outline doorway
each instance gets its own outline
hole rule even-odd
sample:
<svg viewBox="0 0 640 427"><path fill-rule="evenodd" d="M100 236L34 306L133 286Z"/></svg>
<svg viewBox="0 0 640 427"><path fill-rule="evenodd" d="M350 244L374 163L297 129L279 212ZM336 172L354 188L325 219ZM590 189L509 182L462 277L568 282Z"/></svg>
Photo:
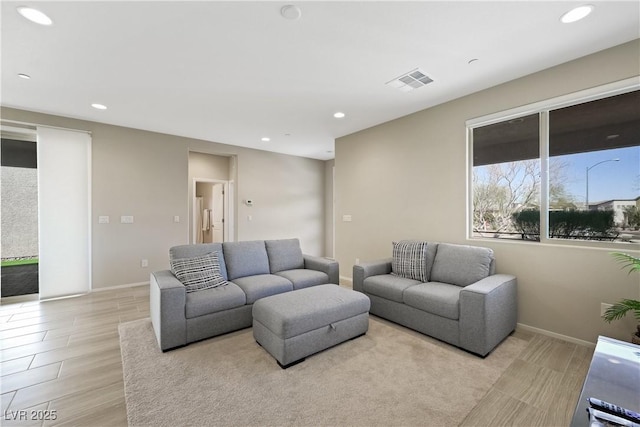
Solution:
<svg viewBox="0 0 640 427"><path fill-rule="evenodd" d="M14 292L7 286L14 281L19 288L28 289L30 293L38 294L39 300L88 293L91 289L91 229L90 225L91 175L91 136L88 132L37 125L2 122L2 282L1 296L5 298ZM13 143L7 137L12 131L17 134L28 132L30 139L13 138ZM35 280L36 285L28 288L24 285Z"/></svg>
<svg viewBox="0 0 640 427"><path fill-rule="evenodd" d="M236 157L193 151L189 151L188 164L188 195L189 223L187 239L190 244L213 242L219 242L234 241L236 237L234 228L235 214L235 201Z"/></svg>
<svg viewBox="0 0 640 427"><path fill-rule="evenodd" d="M0 294L1 298L28 295L37 295L39 291L38 268L38 185L36 132L34 128L3 125L1 133L1 196L2 242L1 249L2 257L0 269L1 283Z"/></svg>
<svg viewBox="0 0 640 427"><path fill-rule="evenodd" d="M192 242L197 243L221 243L228 240L229 231L227 218L228 214L229 197L229 183L226 181L195 178L193 184L194 193L193 198L194 204L193 208L192 233Z"/></svg>

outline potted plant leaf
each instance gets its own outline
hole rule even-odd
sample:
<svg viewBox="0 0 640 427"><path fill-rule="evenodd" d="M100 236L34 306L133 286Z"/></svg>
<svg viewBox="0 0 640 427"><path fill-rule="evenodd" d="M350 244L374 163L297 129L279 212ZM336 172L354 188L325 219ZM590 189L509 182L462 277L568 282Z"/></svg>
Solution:
<svg viewBox="0 0 640 427"><path fill-rule="evenodd" d="M627 313L631 311L638 322L637 330L632 336L632 342L636 344L640 345L640 301L631 299L622 299L607 309L602 317L607 323L623 318ZM629 269L629 275L633 272L640 272L640 258L639 258L623 253L616 252L611 254L617 261L621 263L623 269Z"/></svg>

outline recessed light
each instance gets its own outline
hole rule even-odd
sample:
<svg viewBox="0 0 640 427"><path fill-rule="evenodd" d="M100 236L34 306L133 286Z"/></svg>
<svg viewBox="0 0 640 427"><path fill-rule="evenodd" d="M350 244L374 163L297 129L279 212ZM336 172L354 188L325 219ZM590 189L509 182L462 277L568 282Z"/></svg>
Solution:
<svg viewBox="0 0 640 427"><path fill-rule="evenodd" d="M293 5L286 5L281 8L280 13L283 18L290 20L296 20L300 18L302 13L301 9L297 6Z"/></svg>
<svg viewBox="0 0 640 427"><path fill-rule="evenodd" d="M333 117L336 118L340 119L345 117L346 116L345 113L341 112L337 112L333 114Z"/></svg>
<svg viewBox="0 0 640 427"><path fill-rule="evenodd" d="M572 23L580 20L584 18L590 14L593 10L595 6L589 5L584 5L575 8L565 13L560 19L562 23Z"/></svg>
<svg viewBox="0 0 640 427"><path fill-rule="evenodd" d="M102 110L106 110L108 108L105 105L96 103L92 103L91 106L96 109Z"/></svg>
<svg viewBox="0 0 640 427"><path fill-rule="evenodd" d="M268 137L263 137L262 136L261 141L265 142L269 142L270 140L270 138Z"/></svg>
<svg viewBox="0 0 640 427"><path fill-rule="evenodd" d="M16 9L23 17L33 22L38 24L47 26L52 25L53 21L45 14L39 10L25 6L21 6Z"/></svg>
<svg viewBox="0 0 640 427"><path fill-rule="evenodd" d="M23 79L26 79L27 80L32 78L28 75L23 73L19 73L18 76L19 77Z"/></svg>

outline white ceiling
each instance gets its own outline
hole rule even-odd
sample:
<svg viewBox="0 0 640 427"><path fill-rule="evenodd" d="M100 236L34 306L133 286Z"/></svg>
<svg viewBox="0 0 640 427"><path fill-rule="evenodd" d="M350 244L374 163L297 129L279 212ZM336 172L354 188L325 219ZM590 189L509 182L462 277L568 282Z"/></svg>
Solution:
<svg viewBox="0 0 640 427"><path fill-rule="evenodd" d="M559 22L560 15L583 2L516 1L464 1L287 2L139 1L1 2L1 104L6 106L319 159L333 159L334 139L606 48L640 38L640 1L587 1L596 8L586 19L569 25ZM417 67L427 73L435 82L407 94L384 84ZM48 28L27 21L15 11L18 5L37 7L55 21ZM303 12L299 20L285 20L279 12L285 4L297 4ZM104 112L91 108L91 102L109 106ZM347 113L344 119L332 118L335 111ZM18 77L19 72L32 76L29 81ZM260 140L265 136L272 138L268 143Z"/></svg>

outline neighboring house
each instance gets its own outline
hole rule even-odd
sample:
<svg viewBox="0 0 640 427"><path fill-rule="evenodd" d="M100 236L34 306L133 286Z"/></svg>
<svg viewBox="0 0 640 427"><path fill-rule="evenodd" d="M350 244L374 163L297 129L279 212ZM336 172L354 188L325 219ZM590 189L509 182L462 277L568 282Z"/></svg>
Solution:
<svg viewBox="0 0 640 427"><path fill-rule="evenodd" d="M628 200L610 200L588 205L590 210L598 210L603 211L614 210L614 221L616 225L621 226L625 226L625 217L624 210L626 207L637 206L638 201L640 198Z"/></svg>

